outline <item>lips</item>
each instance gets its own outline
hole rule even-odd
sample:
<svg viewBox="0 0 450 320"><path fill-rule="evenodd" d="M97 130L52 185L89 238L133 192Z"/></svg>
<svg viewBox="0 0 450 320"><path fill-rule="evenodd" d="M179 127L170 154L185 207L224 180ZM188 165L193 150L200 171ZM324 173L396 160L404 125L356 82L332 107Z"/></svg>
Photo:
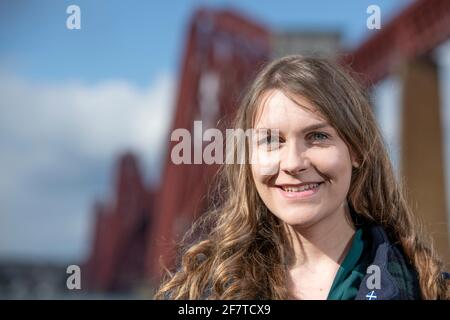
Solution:
<svg viewBox="0 0 450 320"><path fill-rule="evenodd" d="M322 183L320 182L313 182L311 183L304 184L292 186L293 185L284 185L280 186L284 191L291 192L299 192L316 188Z"/></svg>
<svg viewBox="0 0 450 320"><path fill-rule="evenodd" d="M296 184L277 184L276 186L284 190L285 191L302 191L314 188L323 183L323 181L312 181L310 182L304 182Z"/></svg>
<svg viewBox="0 0 450 320"><path fill-rule="evenodd" d="M283 197L291 199L301 199L308 198L314 195L319 191L320 187L323 183L323 181L318 181L316 182L305 182L298 184L283 184L277 185L278 189Z"/></svg>

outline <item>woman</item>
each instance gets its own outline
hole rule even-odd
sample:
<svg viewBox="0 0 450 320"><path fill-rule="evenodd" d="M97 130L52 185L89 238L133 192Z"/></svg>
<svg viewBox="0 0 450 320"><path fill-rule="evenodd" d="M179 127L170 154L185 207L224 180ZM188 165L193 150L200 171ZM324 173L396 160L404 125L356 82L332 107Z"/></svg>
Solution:
<svg viewBox="0 0 450 320"><path fill-rule="evenodd" d="M183 239L176 272L168 275L154 298L184 299L448 299L448 288L442 263L421 234L405 199L400 185L396 180L380 133L367 98L354 80L340 67L326 60L289 56L270 63L256 77L237 112L234 128L253 129L257 138L255 143L246 142L247 160L246 164L226 164L220 170L215 197L210 209L197 221Z"/></svg>

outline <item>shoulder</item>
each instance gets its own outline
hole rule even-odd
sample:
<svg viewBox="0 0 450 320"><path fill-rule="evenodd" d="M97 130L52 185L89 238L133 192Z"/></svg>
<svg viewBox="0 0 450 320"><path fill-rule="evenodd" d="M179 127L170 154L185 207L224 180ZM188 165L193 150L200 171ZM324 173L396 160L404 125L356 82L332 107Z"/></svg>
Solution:
<svg viewBox="0 0 450 320"><path fill-rule="evenodd" d="M421 295L417 272L413 266L409 263L402 249L398 244L394 244L389 237L383 227L376 225L371 225L364 228L365 238L368 243L366 252L365 253L371 273L367 273L360 286L357 299L366 299L367 296L375 296L379 299L387 300L398 299L406 300L415 299L420 299Z"/></svg>

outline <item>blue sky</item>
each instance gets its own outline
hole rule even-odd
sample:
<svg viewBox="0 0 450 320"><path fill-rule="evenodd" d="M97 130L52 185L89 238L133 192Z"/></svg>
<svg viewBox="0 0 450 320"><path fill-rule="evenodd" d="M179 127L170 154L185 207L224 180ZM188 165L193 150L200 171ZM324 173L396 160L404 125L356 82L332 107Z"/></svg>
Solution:
<svg viewBox="0 0 450 320"><path fill-rule="evenodd" d="M311 29L338 30L343 32L344 43L349 46L355 46L364 38L369 35L366 25L367 14L366 9L371 4L379 5L382 15L382 23L387 20L400 9L410 2L405 0L394 1L364 0L340 1L327 0L323 1L277 1L271 0L221 1L217 0L203 1L190 0L168 1L130 1L104 0L54 1L50 0L36 1L15 1L7 0L0 3L0 57L3 67L25 76L40 80L55 81L74 79L90 84L100 80L113 78L124 79L140 86L148 85L160 71L176 72L183 52L186 28L193 11L200 6L236 8L274 30L299 29ZM65 26L67 16L66 9L70 4L78 4L81 10L82 30L68 30Z"/></svg>
<svg viewBox="0 0 450 320"><path fill-rule="evenodd" d="M284 1L243 0L237 1L117 1L113 0L69 1L0 1L0 151L0 258L13 258L66 261L70 263L85 258L88 253L92 231L92 206L96 200L108 201L112 195L113 170L118 154L128 149L138 154L148 183L157 182L167 141L180 63L185 45L186 27L192 14L198 7L233 8L276 31L293 30L329 30L342 32L344 46L354 48L374 31L366 29L367 7L376 3L381 9L382 25L411 1L348 0ZM384 93L380 95L385 110L384 117L390 120L394 96L398 96L398 86L392 81L385 84ZM81 30L67 30L66 25L66 8L73 3L81 7ZM387 121L385 129L389 136L395 136L396 123ZM448 71L450 66L448 45L444 55Z"/></svg>

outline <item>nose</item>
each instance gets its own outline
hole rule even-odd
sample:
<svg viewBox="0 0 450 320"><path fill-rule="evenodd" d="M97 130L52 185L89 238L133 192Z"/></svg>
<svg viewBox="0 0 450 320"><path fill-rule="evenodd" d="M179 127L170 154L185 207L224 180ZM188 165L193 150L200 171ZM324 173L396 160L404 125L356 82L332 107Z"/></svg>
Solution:
<svg viewBox="0 0 450 320"><path fill-rule="evenodd" d="M305 170L310 167L311 163L309 158L307 155L307 149L300 143L293 141L290 142L292 143L288 143L285 149L285 151L280 160L280 170L288 174L293 175Z"/></svg>

